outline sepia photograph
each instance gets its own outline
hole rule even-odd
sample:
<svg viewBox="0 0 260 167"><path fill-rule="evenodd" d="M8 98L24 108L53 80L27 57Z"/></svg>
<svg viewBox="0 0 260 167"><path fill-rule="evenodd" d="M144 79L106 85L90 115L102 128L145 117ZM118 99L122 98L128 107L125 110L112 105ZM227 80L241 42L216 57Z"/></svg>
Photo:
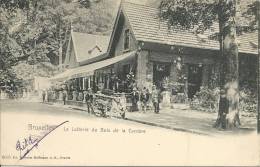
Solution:
<svg viewBox="0 0 260 167"><path fill-rule="evenodd" d="M260 59L259 54L260 0L0 0L0 161L0 165L8 166L123 166L260 166Z"/></svg>

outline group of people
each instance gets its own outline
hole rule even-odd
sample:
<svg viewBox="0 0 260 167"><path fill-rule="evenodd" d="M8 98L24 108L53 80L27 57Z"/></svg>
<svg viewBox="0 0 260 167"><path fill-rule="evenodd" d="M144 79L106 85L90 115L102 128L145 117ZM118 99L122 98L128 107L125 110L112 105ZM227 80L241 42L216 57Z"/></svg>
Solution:
<svg viewBox="0 0 260 167"><path fill-rule="evenodd" d="M145 86L139 93L138 88L134 87L132 92L131 95L132 108L131 111L137 111L141 110L145 113L147 110L148 105L149 107L150 102L152 102L154 110L155 113L159 113L159 105L161 97L160 96L160 92L156 87L154 84L152 87L151 93ZM84 98L87 105L87 109L88 113L90 113L94 114L94 103L95 95L91 89L90 87L85 93L84 91ZM118 108L123 111L124 110L126 110L121 108L126 108L126 105L126 100L124 96L125 102L122 102L122 100L118 100L118 98L115 98L114 103L115 104L117 104L117 106L122 106ZM66 100L67 94L65 90L61 93L63 94L62 98L64 105L66 104ZM42 99L44 103L46 100L47 92L44 90L42 93ZM123 103L124 103L124 105L120 104ZM121 107L124 106L125 106L125 107Z"/></svg>
<svg viewBox="0 0 260 167"><path fill-rule="evenodd" d="M87 105L88 112L94 113L93 103L94 99L94 94L90 88L86 91L85 96L85 101ZM44 104L47 100L47 102L49 101L48 96L48 92L47 90L43 90L42 93L42 101ZM62 92L62 100L64 105L66 104L67 98L67 92L68 91L64 90Z"/></svg>
<svg viewBox="0 0 260 167"><path fill-rule="evenodd" d="M160 96L160 92L156 87L155 85L152 86L152 90L151 92L145 87L139 92L137 88L133 88L133 92L131 93L132 107L132 111L139 111L140 109L144 112L146 112L148 104L149 104L150 101L150 99L153 104L154 112L158 114L159 112L159 105L161 97Z"/></svg>

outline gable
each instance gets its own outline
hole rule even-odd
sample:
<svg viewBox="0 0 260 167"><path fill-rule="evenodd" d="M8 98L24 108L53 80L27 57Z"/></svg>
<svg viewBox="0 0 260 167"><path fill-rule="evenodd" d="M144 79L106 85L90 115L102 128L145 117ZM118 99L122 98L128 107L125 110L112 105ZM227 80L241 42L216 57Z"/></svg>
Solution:
<svg viewBox="0 0 260 167"><path fill-rule="evenodd" d="M131 27L127 19L124 15L125 14L121 13L120 16L118 24L116 28L115 36L114 37L112 43L112 49L111 47L112 53L111 52L110 56L116 56L124 54L125 52L132 51L136 50L137 46L137 43L133 33L131 29ZM126 35L125 32L128 31L129 37L129 43L128 48L125 48L125 40Z"/></svg>
<svg viewBox="0 0 260 167"><path fill-rule="evenodd" d="M73 40L70 40L66 56L65 61L64 63L65 67L72 68L78 67L79 65L79 64L76 59L75 50L73 45L75 44L72 42L71 41Z"/></svg>
<svg viewBox="0 0 260 167"><path fill-rule="evenodd" d="M109 57L112 57L120 55L130 51L136 50L137 46L137 42L136 40L130 24L129 23L128 19L122 10L122 0L119 6L117 14L115 19L108 47L108 52L107 52ZM129 49L124 49L124 44L125 30L129 30Z"/></svg>
<svg viewBox="0 0 260 167"><path fill-rule="evenodd" d="M89 63L93 60L99 60L99 58L98 57L102 55L103 56L107 51L109 39L109 37L105 36L97 35L82 33L75 32L71 32L71 38L70 38L67 50L65 61L64 65L68 65L71 67L82 65L85 63Z"/></svg>

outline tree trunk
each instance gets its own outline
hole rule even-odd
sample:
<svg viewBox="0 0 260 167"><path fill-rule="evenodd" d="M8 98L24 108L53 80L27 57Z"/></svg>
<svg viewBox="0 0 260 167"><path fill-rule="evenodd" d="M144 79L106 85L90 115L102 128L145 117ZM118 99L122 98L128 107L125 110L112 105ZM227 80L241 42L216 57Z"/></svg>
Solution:
<svg viewBox="0 0 260 167"><path fill-rule="evenodd" d="M259 135L260 133L260 1L257 1L257 12L258 28L258 57L257 70L258 68L257 77L257 101L258 99L257 108L257 131Z"/></svg>
<svg viewBox="0 0 260 167"><path fill-rule="evenodd" d="M219 0L219 14L220 40L221 63L220 72L220 99L219 106L218 117L214 126L217 128L230 129L239 125L240 125L239 112L238 108L239 102L239 90L238 57L238 48L236 40L236 26L235 22L236 6L236 0Z"/></svg>

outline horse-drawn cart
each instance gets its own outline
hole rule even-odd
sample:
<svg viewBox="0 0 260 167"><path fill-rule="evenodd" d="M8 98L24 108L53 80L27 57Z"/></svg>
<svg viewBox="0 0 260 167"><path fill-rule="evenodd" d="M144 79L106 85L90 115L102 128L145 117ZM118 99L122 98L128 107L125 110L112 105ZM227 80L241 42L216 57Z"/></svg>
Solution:
<svg viewBox="0 0 260 167"><path fill-rule="evenodd" d="M126 106L126 101L124 96L109 96L101 94L95 94L94 106L94 110L95 114L104 117L120 117L124 119L125 118Z"/></svg>

